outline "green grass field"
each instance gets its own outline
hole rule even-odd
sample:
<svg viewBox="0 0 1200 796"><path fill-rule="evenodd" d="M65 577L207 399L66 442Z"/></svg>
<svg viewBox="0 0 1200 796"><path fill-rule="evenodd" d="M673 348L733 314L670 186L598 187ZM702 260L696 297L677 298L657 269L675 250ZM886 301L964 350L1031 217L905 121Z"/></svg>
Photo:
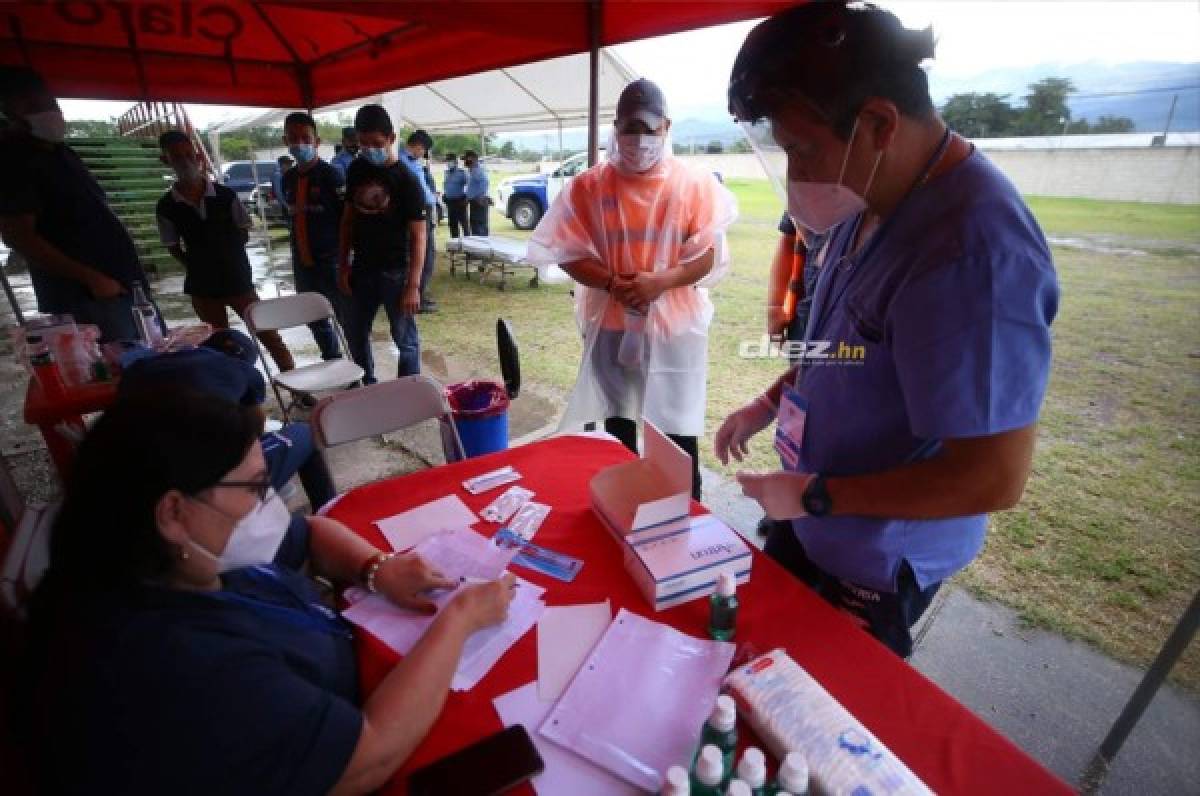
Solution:
<svg viewBox="0 0 1200 796"><path fill-rule="evenodd" d="M1029 202L1050 237L1154 242L1148 253L1107 253L1055 246L1054 254L1064 294L1055 327L1055 362L1043 415L1034 471L1023 500L1017 509L994 516L985 553L956 580L977 594L1015 607L1029 622L1090 641L1121 660L1146 665L1200 583L1200 532L1197 514L1200 456L1200 208L1037 198ZM493 287L453 280L442 270L434 287L444 311L419 320L426 346L489 372L496 368L492 325L499 314L513 319L520 339L524 380L550 396L564 397L575 379L580 351L567 286L518 287L502 294ZM718 314L711 330L706 440L702 443L706 464L724 472L711 453L712 434L725 415L760 391L781 370L778 362L737 358L738 341L763 335L766 279L781 205L765 181L729 180L742 214L730 233L733 273L712 291ZM1200 689L1200 649L1194 644L1174 675L1189 688ZM752 467L776 467L768 435L753 443ZM492 234L526 238L501 216L493 216Z"/></svg>

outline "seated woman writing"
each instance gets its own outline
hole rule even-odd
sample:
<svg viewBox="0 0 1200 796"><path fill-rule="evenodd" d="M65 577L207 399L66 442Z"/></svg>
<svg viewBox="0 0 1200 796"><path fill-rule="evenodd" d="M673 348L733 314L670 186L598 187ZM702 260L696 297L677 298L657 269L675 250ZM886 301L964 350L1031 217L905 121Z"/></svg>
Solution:
<svg viewBox="0 0 1200 796"><path fill-rule="evenodd" d="M461 588L415 647L360 705L349 626L322 604L301 566L341 584L367 585L405 608L434 613L426 591L456 587L416 556L383 554L340 523L321 517L293 520L270 486L252 410L179 390L124 398L103 415L81 445L52 536L50 570L35 595L30 614L31 706L47 793L194 794L344 794L369 792L384 783L419 744L442 709L464 642L473 632L504 620L514 585L511 574L495 582Z"/></svg>

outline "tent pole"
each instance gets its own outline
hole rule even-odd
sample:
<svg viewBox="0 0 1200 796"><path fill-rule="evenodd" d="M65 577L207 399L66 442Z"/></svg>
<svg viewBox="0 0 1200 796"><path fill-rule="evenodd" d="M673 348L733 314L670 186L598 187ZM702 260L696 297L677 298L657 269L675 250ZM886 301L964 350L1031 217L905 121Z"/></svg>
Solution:
<svg viewBox="0 0 1200 796"><path fill-rule="evenodd" d="M589 5L588 29L589 37L589 97L588 120L588 167L596 165L598 158L598 105L599 51L601 38L602 10L602 0L590 0Z"/></svg>

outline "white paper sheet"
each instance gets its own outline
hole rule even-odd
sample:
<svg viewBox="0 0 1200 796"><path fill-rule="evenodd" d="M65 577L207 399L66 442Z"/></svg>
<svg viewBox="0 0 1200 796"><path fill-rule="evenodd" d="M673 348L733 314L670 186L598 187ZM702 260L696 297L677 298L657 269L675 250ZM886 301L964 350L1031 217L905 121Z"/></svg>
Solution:
<svg viewBox="0 0 1200 796"><path fill-rule="evenodd" d="M659 789L663 773L672 765L688 765L698 743L703 723L712 710L722 680L733 657L734 644L694 638L622 609L538 730L541 734L646 791Z"/></svg>
<svg viewBox="0 0 1200 796"><path fill-rule="evenodd" d="M451 579L470 578L488 580L498 578L518 552L515 548L505 548L494 545L491 540L467 528L437 532L422 541L413 551L420 556L437 571Z"/></svg>
<svg viewBox="0 0 1200 796"><path fill-rule="evenodd" d="M477 632L467 639L451 686L453 690L469 690L483 678L510 647L536 624L546 607L542 600L543 588L517 577L517 590L504 623ZM438 533L422 542L414 551L440 572L451 579L468 578L494 579L500 576L516 551L497 548L476 532L466 529ZM407 655L436 619L436 615L417 614L397 606L382 596L352 588L346 596L353 604L342 613L345 618L370 632L401 655ZM435 592L431 598L440 611L456 595L456 590Z"/></svg>
<svg viewBox="0 0 1200 796"><path fill-rule="evenodd" d="M396 515L374 521L394 550L399 551L413 547L428 537L442 530L468 528L480 520L457 495L448 495Z"/></svg>
<svg viewBox="0 0 1200 796"><path fill-rule="evenodd" d="M559 698L586 658L611 623L611 609L608 600L604 602L547 608L538 625L538 694L541 700L551 703Z"/></svg>
<svg viewBox="0 0 1200 796"><path fill-rule="evenodd" d="M641 791L581 757L540 735L536 730L554 704L538 699L539 683L531 683L496 698L493 702L501 721L506 727L520 724L525 726L545 765L544 773L532 779L531 783L539 796L627 796L633 796Z"/></svg>

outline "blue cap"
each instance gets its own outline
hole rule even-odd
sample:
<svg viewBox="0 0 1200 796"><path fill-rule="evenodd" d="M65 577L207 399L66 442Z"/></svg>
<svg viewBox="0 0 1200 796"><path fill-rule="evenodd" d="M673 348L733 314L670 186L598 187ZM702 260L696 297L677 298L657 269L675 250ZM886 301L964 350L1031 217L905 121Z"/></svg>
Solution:
<svg viewBox="0 0 1200 796"><path fill-rule="evenodd" d="M258 358L257 350L253 342L246 334L234 329L222 329L214 333L200 345L241 360L252 365L256 363Z"/></svg>

